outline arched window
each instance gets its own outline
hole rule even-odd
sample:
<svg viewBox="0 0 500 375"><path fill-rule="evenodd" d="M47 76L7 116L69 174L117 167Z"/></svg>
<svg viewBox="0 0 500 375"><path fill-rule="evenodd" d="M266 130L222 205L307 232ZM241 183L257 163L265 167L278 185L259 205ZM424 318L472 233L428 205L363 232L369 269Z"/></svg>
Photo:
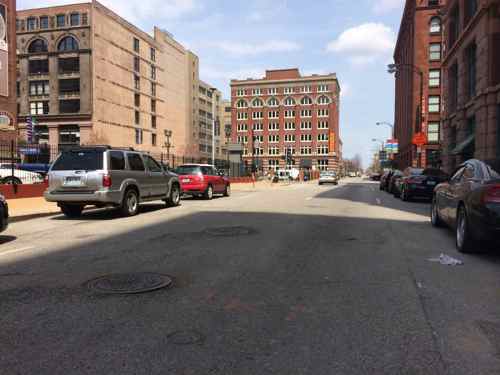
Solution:
<svg viewBox="0 0 500 375"><path fill-rule="evenodd" d="M244 100L239 100L236 105L238 109L239 108L247 108L248 106L247 102Z"/></svg>
<svg viewBox="0 0 500 375"><path fill-rule="evenodd" d="M440 33L441 31L441 19L438 17L433 17L430 22L430 33Z"/></svg>
<svg viewBox="0 0 500 375"><path fill-rule="evenodd" d="M48 48L47 43L45 40L41 39L34 39L30 44L28 48L28 53L41 53L48 52Z"/></svg>
<svg viewBox="0 0 500 375"><path fill-rule="evenodd" d="M268 100L268 106L271 107L278 107L279 105L279 101L275 98L273 97Z"/></svg>
<svg viewBox="0 0 500 375"><path fill-rule="evenodd" d="M330 104L330 99L326 96L322 96L318 98L318 104L322 105L329 104Z"/></svg>
<svg viewBox="0 0 500 375"><path fill-rule="evenodd" d="M71 37L72 36L67 36L62 39L59 43L58 47L58 51L60 52L77 51L79 48L78 43L75 38Z"/></svg>
<svg viewBox="0 0 500 375"><path fill-rule="evenodd" d="M313 102L311 98L307 96L306 96L301 99L301 104L304 105L312 105Z"/></svg>
<svg viewBox="0 0 500 375"><path fill-rule="evenodd" d="M263 107L264 104L262 100L257 98L258 99L254 99L252 103L252 106L258 108Z"/></svg>
<svg viewBox="0 0 500 375"><path fill-rule="evenodd" d="M287 106L295 106L296 104L295 100L293 98L289 97L285 99L284 105Z"/></svg>

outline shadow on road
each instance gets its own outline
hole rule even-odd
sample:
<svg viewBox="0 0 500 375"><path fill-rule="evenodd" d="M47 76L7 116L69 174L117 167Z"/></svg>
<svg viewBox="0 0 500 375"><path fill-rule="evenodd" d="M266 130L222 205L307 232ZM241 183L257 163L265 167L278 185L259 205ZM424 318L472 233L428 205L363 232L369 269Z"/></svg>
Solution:
<svg viewBox="0 0 500 375"><path fill-rule="evenodd" d="M83 221L94 220L98 221L100 220L105 221L110 220L123 219L124 217L117 208L106 208L96 209L94 208L83 211L82 216L78 218L69 218L63 215L59 215L52 218L50 220L63 221ZM165 203L147 203L139 205L139 215L157 211L164 209L176 209L167 207Z"/></svg>

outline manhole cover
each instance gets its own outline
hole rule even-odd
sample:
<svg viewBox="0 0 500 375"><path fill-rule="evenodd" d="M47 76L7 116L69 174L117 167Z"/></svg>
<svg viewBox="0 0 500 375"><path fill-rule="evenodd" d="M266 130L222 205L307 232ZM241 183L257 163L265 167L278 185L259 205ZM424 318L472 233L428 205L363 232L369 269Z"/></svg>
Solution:
<svg viewBox="0 0 500 375"><path fill-rule="evenodd" d="M204 340L204 336L200 333L196 331L190 330L185 331L177 331L170 333L167 337L168 342L172 344L179 345L192 345L202 343Z"/></svg>
<svg viewBox="0 0 500 375"><path fill-rule="evenodd" d="M240 226L233 226L229 227L220 227L205 229L205 233L212 236L225 237L232 237L248 235L255 233L256 232L252 228Z"/></svg>
<svg viewBox="0 0 500 375"><path fill-rule="evenodd" d="M135 294L148 292L167 287L172 285L172 280L169 276L153 273L130 273L128 274L115 274L103 276L89 281L86 286L92 290L102 293L111 294Z"/></svg>

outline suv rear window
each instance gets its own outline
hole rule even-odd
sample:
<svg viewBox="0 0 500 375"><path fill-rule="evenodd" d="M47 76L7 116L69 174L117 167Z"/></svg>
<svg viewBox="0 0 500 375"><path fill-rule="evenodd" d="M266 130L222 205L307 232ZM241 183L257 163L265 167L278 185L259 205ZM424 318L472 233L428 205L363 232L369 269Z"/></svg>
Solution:
<svg viewBox="0 0 500 375"><path fill-rule="evenodd" d="M67 151L63 152L59 158L57 159L52 168L53 171L64 171L79 170L92 171L99 170L103 168L103 151L91 150L77 150L73 151Z"/></svg>
<svg viewBox="0 0 500 375"><path fill-rule="evenodd" d="M176 174L181 175L197 175L201 174L201 168L198 166L179 166L175 171Z"/></svg>
<svg viewBox="0 0 500 375"><path fill-rule="evenodd" d="M112 151L109 153L110 161L110 170L116 170L114 171L121 170L125 170L125 160L124 153L119 151Z"/></svg>
<svg viewBox="0 0 500 375"><path fill-rule="evenodd" d="M145 170L144 163L140 155L138 154L127 154L128 162L129 162L129 166L132 171L143 171Z"/></svg>

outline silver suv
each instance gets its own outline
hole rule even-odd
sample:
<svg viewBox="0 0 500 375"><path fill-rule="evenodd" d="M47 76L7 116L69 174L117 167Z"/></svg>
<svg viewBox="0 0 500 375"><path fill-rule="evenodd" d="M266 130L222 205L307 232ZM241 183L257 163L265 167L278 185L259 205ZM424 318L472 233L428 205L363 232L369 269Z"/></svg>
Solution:
<svg viewBox="0 0 500 375"><path fill-rule="evenodd" d="M48 174L49 186L45 193L45 199L50 202L57 202L63 213L69 217L79 217L86 205L93 205L99 207L112 206L120 208L123 215L132 216L137 214L140 202L163 200L169 206L176 206L180 204L181 190L178 175L165 170L157 161L147 154L129 149L119 149L106 146L90 146L69 150L61 153L50 169Z"/></svg>

